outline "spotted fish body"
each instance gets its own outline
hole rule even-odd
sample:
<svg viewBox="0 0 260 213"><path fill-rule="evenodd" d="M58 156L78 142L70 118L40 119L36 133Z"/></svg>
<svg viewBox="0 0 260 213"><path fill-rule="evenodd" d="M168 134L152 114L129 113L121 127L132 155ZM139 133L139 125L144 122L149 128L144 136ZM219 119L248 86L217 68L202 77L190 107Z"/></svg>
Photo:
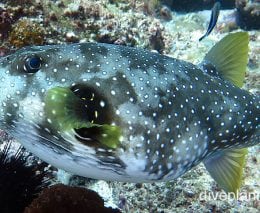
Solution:
<svg viewBox="0 0 260 213"><path fill-rule="evenodd" d="M210 67L206 61L199 66L187 62L139 49L106 44L88 43L80 44L26 47L0 60L0 104L0 128L4 129L15 137L29 150L40 158L57 167L82 176L99 179L138 182L164 181L176 178L203 161L210 164L213 158L231 149L238 149L259 144L259 97L254 96L236 86L229 81L224 79L214 66Z"/></svg>

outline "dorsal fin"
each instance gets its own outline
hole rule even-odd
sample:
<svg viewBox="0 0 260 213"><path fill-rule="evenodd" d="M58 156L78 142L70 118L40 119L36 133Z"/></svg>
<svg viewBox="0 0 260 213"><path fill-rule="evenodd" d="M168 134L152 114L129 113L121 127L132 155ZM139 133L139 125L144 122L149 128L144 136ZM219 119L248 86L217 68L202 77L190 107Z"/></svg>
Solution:
<svg viewBox="0 0 260 213"><path fill-rule="evenodd" d="M249 36L247 32L239 32L233 33L228 35L221 40L214 46L212 48L206 55L203 62L204 65L210 65L214 66L220 76L228 80L238 87L242 87L245 75L248 58L248 52Z"/></svg>

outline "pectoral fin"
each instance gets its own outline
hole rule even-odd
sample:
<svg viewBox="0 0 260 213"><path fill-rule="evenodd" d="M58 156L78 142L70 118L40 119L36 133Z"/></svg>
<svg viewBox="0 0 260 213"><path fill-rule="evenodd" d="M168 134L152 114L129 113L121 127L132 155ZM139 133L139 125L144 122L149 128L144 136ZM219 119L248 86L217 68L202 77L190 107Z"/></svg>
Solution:
<svg viewBox="0 0 260 213"><path fill-rule="evenodd" d="M245 159L247 152L248 154L247 149L227 149L229 150L222 151L217 153L212 157L203 162L206 168L209 172L213 179L227 192L234 192L237 196L237 193L240 187L242 180L242 176L243 168L245 163Z"/></svg>

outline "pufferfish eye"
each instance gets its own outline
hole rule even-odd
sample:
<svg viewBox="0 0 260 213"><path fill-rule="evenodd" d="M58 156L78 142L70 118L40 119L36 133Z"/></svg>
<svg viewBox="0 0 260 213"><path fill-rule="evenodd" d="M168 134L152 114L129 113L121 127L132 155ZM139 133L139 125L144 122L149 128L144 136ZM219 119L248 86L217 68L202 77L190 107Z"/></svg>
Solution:
<svg viewBox="0 0 260 213"><path fill-rule="evenodd" d="M25 61L24 67L24 71L26 71L28 73L36 73L41 67L42 63L42 59L38 56L34 55L35 56L28 57Z"/></svg>

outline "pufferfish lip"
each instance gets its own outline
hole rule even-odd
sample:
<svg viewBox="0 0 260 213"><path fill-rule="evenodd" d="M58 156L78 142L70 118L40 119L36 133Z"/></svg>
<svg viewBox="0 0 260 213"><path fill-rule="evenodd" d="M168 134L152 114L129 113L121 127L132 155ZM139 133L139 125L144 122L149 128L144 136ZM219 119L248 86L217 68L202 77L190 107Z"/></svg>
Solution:
<svg viewBox="0 0 260 213"><path fill-rule="evenodd" d="M113 113L108 101L93 88L82 85L75 85L71 87L56 87L48 90L45 99L45 109L47 120L51 124L53 129L63 132L74 130L76 139L80 142L92 146L97 146L101 145L110 148L116 148L119 144L119 139L121 135L121 131L119 127L115 125L112 125L113 119Z"/></svg>

